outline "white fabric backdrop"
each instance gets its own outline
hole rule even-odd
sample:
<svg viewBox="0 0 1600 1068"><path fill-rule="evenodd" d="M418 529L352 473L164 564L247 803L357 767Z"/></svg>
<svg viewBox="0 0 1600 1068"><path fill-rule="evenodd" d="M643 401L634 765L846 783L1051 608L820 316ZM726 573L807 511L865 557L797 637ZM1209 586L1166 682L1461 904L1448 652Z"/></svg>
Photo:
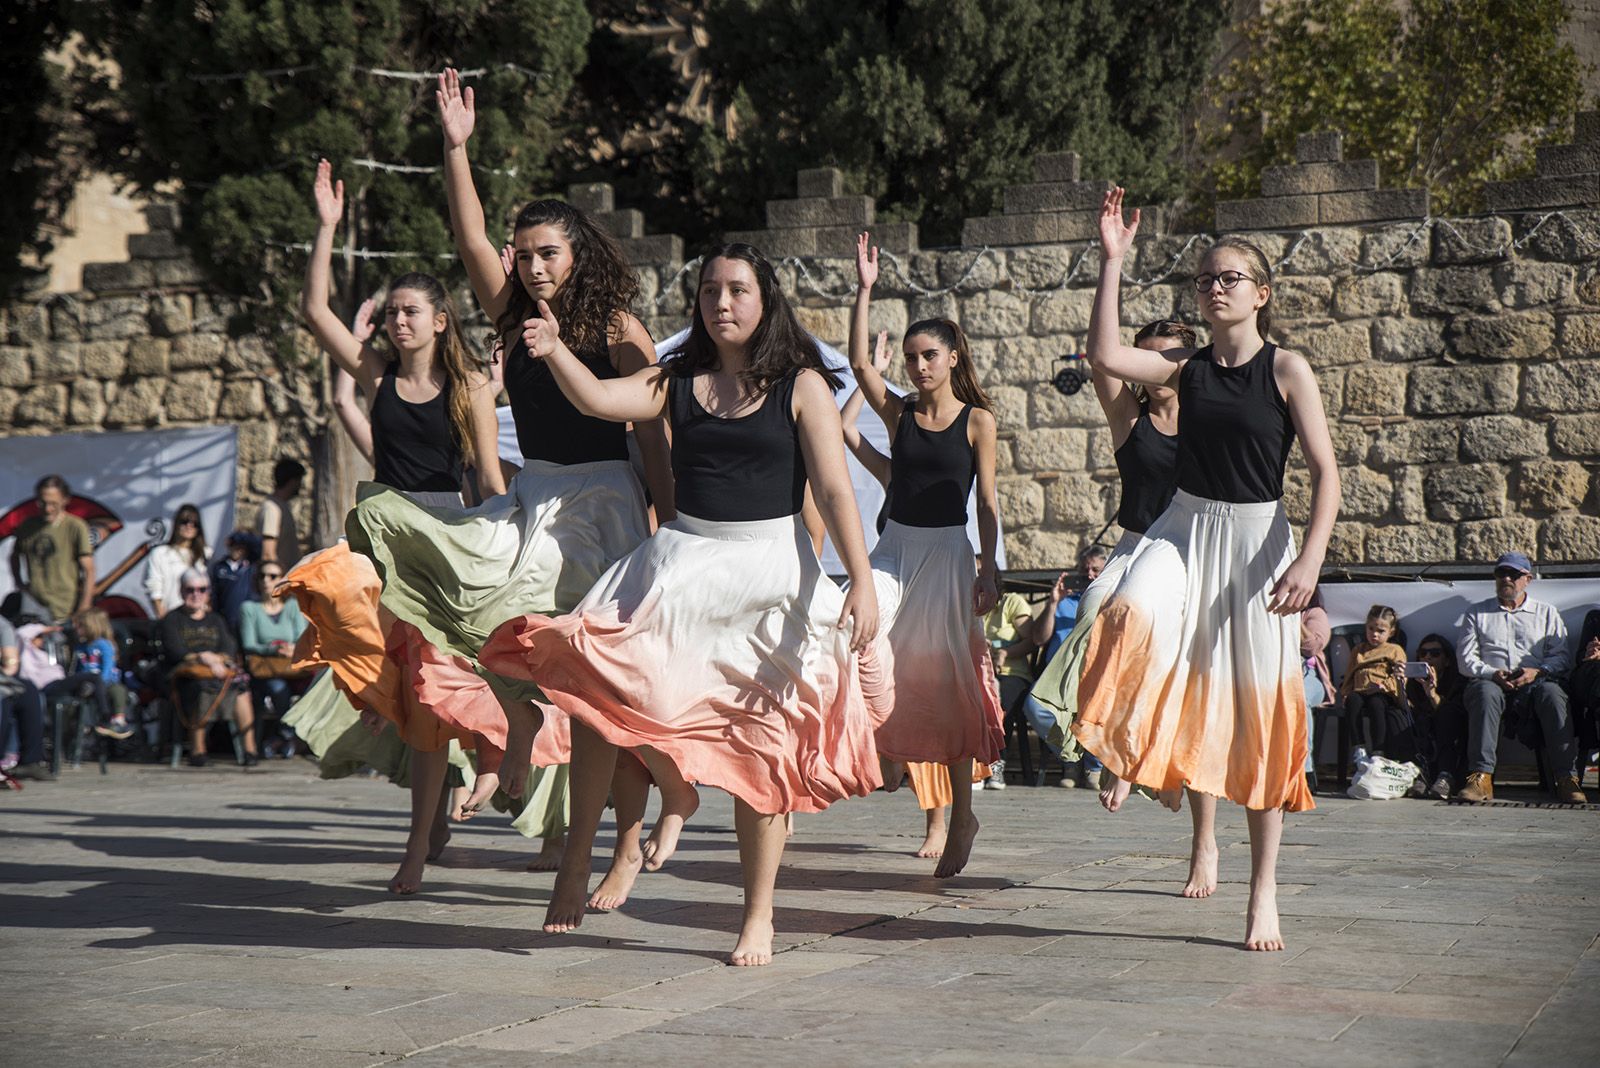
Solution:
<svg viewBox="0 0 1600 1068"><path fill-rule="evenodd" d="M199 508L206 534L214 550L235 524L237 429L223 427L0 438L0 514L32 498L35 482L48 473L63 476L77 494L96 500L122 520L123 528L95 550L96 571L103 577L147 539L143 528L152 517L169 523L180 504L191 501ZM144 566L141 562L108 591L132 598L149 608L142 586ZM13 590L8 557L13 547L9 538L0 549L6 560L0 568L0 598Z"/></svg>

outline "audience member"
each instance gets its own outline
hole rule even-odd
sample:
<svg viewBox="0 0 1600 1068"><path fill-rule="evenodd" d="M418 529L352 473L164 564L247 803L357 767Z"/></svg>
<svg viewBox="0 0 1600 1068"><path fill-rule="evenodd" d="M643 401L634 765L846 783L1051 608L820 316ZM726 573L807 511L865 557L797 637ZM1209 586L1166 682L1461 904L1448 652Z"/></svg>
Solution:
<svg viewBox="0 0 1600 1068"><path fill-rule="evenodd" d="M23 521L15 531L11 567L15 587L24 594L22 613L57 623L90 606L95 582L95 567L90 532L86 523L66 510L71 497L69 485L60 476L51 474L39 480L34 490L38 514ZM22 570L26 562L26 578Z"/></svg>
<svg viewBox="0 0 1600 1068"><path fill-rule="evenodd" d="M1303 663L1302 672L1307 708L1307 737L1309 741L1305 769L1315 786L1315 713L1336 708L1336 693L1327 664L1325 652L1331 635L1331 626L1326 610L1318 604L1304 610L1301 615L1300 632L1300 651Z"/></svg>
<svg viewBox="0 0 1600 1068"><path fill-rule="evenodd" d="M1467 738L1466 711L1463 699L1465 681L1459 670L1454 647L1441 635L1431 633L1422 638L1416 646L1417 661L1427 666L1424 677L1406 679L1402 694L1411 713L1425 774L1433 776L1426 794L1442 799L1448 798L1458 784L1464 782ZM1404 675L1401 667L1396 675Z"/></svg>
<svg viewBox="0 0 1600 1068"><path fill-rule="evenodd" d="M236 634L238 629L241 605L256 598L255 574L260 558L260 540L253 532L240 529L232 532L225 541L225 552L212 563L210 570L212 589L211 602Z"/></svg>
<svg viewBox="0 0 1600 1068"><path fill-rule="evenodd" d="M1079 573L1075 576L1063 571L1053 586L1045 612L1035 621L1035 641L1044 648L1039 662L1040 667L1049 663L1056 655L1076 624L1081 595L1088 585L1097 579L1107 563L1108 554L1101 545L1090 545L1079 551ZM1064 761L1062 778L1057 785L1063 787L1093 786L1104 768L1096 756L1085 752L1078 760ZM1052 751L1061 754L1049 741L1057 719L1049 708L1030 694L1023 708L1031 727Z"/></svg>
<svg viewBox="0 0 1600 1068"><path fill-rule="evenodd" d="M240 612L240 644L244 652L256 713L263 723L270 717L278 721L288 711L295 683L307 677L310 672L294 670L291 656L295 643L307 625L296 600L279 597L274 592L284 577L284 568L274 560L260 564L257 576L257 601L244 602ZM268 757L281 754L287 757L293 754L293 734L279 724L279 739L263 739L263 750Z"/></svg>
<svg viewBox="0 0 1600 1068"><path fill-rule="evenodd" d="M98 734L119 739L130 737L133 733L126 716L127 692L121 685L109 618L103 610L89 609L73 616L74 643L71 656L71 671L61 679L46 686L43 691L47 703L63 697L78 697L92 701L96 712L94 727Z"/></svg>
<svg viewBox="0 0 1600 1068"><path fill-rule="evenodd" d="M54 776L44 758L43 739L43 699L37 687L20 674L20 647L18 635L10 622L0 616L0 740L9 738L14 725L19 738L19 762L8 772L12 778L45 781L53 780Z"/></svg>
<svg viewBox="0 0 1600 1068"><path fill-rule="evenodd" d="M295 524L291 503L301 490L306 470L298 461L281 458L274 467L274 490L262 502L258 515L256 531L260 538L260 559L279 562L287 572L301 559L302 545Z"/></svg>
<svg viewBox="0 0 1600 1068"><path fill-rule="evenodd" d="M1014 592L1003 593L998 604L984 618L984 635L990 647L993 665L996 673L1001 704L1008 721L1025 714L1023 707L1033 680L1033 670L1028 658L1037 647L1032 635L1036 622L1033 611L1024 597ZM1004 759L991 764L991 777L984 782L987 789L1004 789Z"/></svg>
<svg viewBox="0 0 1600 1068"><path fill-rule="evenodd" d="M155 547L146 561L144 589L153 611L153 618L158 620L181 603L179 588L181 574L190 567L203 566L210 554L198 508L194 504L184 503L175 512L171 535L166 543Z"/></svg>
<svg viewBox="0 0 1600 1068"><path fill-rule="evenodd" d="M1577 647L1579 660L1570 678L1568 688L1575 731L1578 737L1580 762L1584 762L1600 745L1600 609L1594 609L1587 614ZM1577 769L1581 781L1583 768Z"/></svg>
<svg viewBox="0 0 1600 1068"><path fill-rule="evenodd" d="M1575 772L1578 754L1566 693L1556 681L1572 666L1564 623L1554 607L1526 595L1532 576L1531 561L1519 551L1502 554L1494 568L1496 595L1467 612L1458 649L1459 668L1467 678L1464 694L1468 731L1468 776L1459 798L1475 802L1493 799L1493 780L1504 713L1510 712L1516 721L1508 732L1538 744L1531 727L1540 727L1556 798L1564 803L1587 803Z"/></svg>
<svg viewBox="0 0 1600 1068"><path fill-rule="evenodd" d="M180 718L190 737L190 765L207 765L206 733L217 714L231 714L245 750L242 761L246 767L257 763L250 699L237 663L237 646L227 622L210 605L211 586L205 572L194 567L184 574L181 584L182 605L164 616L160 625L164 659L170 668Z"/></svg>
<svg viewBox="0 0 1600 1068"><path fill-rule="evenodd" d="M1353 648L1339 695L1354 736L1372 755L1381 755L1400 761L1410 761L1415 753L1414 732L1400 695L1401 684L1395 672L1406 660L1405 649L1391 641L1396 628L1397 614L1389 606L1373 605L1366 616L1364 640Z"/></svg>

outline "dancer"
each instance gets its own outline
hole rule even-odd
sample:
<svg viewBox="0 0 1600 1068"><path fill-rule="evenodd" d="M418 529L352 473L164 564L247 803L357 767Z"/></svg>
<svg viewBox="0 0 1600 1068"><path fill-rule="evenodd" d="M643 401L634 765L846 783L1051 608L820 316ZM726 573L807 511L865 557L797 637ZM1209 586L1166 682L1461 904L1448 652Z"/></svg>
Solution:
<svg viewBox="0 0 1600 1068"><path fill-rule="evenodd" d="M975 373L971 354L961 327L947 319L925 319L909 326L903 342L906 372L917 393L904 399L892 392L870 356L868 321L872 290L878 277L878 251L863 232L857 243L858 290L852 316L849 360L863 395L889 429L892 492L887 523L870 559L885 620L877 658L886 672L892 670L895 706L875 733L880 756L890 761L945 764L950 782L951 817L935 876L952 877L964 868L979 827L970 799L974 759L986 766L1000 757L1004 747L1003 714L980 620L999 600L995 553L998 531L994 468L996 421ZM967 532L967 498L976 481L980 549L975 570Z"/></svg>
<svg viewBox="0 0 1600 1068"><path fill-rule="evenodd" d="M442 285L430 275L408 272L390 282L383 321L388 353L358 340L329 305L332 241L343 212L343 182L331 182L331 166L325 158L318 163L314 191L320 225L308 261L300 311L322 348L372 398L371 425L376 482L397 497L447 508L459 508L462 464L476 457L495 457L497 428L487 376L472 370L455 309ZM437 854L446 839L446 740L401 730L413 750L409 771L413 810L406 854L389 888L399 894L416 892L426 860ZM360 601L340 605L303 582L317 571L294 569L290 584L313 628L339 627L339 612L372 611L371 634L378 638L390 630L377 622L376 605ZM478 491L486 497L505 493L497 464L478 463ZM338 545L318 564L322 568L349 557L348 550ZM399 707L373 709L406 726Z"/></svg>
<svg viewBox="0 0 1600 1068"><path fill-rule="evenodd" d="M801 329L768 261L750 245L731 244L711 252L701 267L691 331L673 361L617 380L600 380L569 350L546 303L524 333L531 352L541 355L580 411L615 420L647 420L670 414L679 515L611 569L570 614L555 618L532 615L501 626L480 655L491 670L533 679L572 720L572 827L544 930L567 931L582 923L593 839L619 745L638 753L662 787L686 779L733 793L745 895L743 924L729 963L756 966L772 960L774 883L785 840L783 813L818 811L845 797L866 795L880 784L862 678L882 684L869 663L878 610L845 459L839 414L828 388L837 384L812 339ZM853 584L844 594L823 573L799 517L807 480Z"/></svg>
<svg viewBox="0 0 1600 1068"><path fill-rule="evenodd" d="M1317 381L1306 359L1267 342L1272 292L1270 267L1258 247L1240 238L1222 238L1208 251L1194 280L1202 314L1213 330L1212 345L1153 353L1119 343L1117 321L1122 262L1138 230L1139 212L1123 223L1123 191L1116 187L1104 197L1100 220L1102 261L1088 344L1090 364L1124 381L1179 390L1178 487L1172 502L1133 550L1125 573L1096 616L1086 656L1074 733L1120 780L1110 802L1118 805L1133 782L1153 788L1168 807L1178 809L1184 786L1246 806L1253 854L1245 947L1254 950L1283 949L1275 898L1276 861L1284 811L1314 808L1303 770L1307 747L1304 693L1299 672L1297 615L1311 600L1339 502L1339 483ZM1307 460L1312 482L1311 521L1298 556L1281 501L1284 465L1296 434Z"/></svg>

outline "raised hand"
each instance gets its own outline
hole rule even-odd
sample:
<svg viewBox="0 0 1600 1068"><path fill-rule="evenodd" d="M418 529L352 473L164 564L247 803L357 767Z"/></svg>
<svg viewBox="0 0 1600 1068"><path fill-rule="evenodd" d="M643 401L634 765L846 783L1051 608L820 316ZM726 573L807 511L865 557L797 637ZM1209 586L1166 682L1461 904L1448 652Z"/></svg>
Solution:
<svg viewBox="0 0 1600 1068"><path fill-rule="evenodd" d="M510 277L514 273L516 260L516 251L513 245L508 243L501 248L500 253L500 262L507 276Z"/></svg>
<svg viewBox="0 0 1600 1068"><path fill-rule="evenodd" d="M523 325L523 339L530 357L545 358L555 352L560 339L560 326L546 302L541 299L538 303L538 317L527 319Z"/></svg>
<svg viewBox="0 0 1600 1068"><path fill-rule="evenodd" d="M351 326L351 332L358 342L364 343L375 333L375 325L372 321L372 314L376 306L375 298L369 297L359 306Z"/></svg>
<svg viewBox="0 0 1600 1068"><path fill-rule="evenodd" d="M888 341L888 330L881 330L877 336L873 358L873 365L880 375L886 374L892 359L891 351Z"/></svg>
<svg viewBox="0 0 1600 1068"><path fill-rule="evenodd" d="M319 160L314 183L314 199L320 224L324 226L335 226L341 221L343 212L344 184L341 180L335 183L331 179L331 163L325 158Z"/></svg>
<svg viewBox="0 0 1600 1068"><path fill-rule="evenodd" d="M871 289L875 284L879 275L879 249L870 245L870 234L864 231L857 236L857 260L858 282L861 289Z"/></svg>
<svg viewBox="0 0 1600 1068"><path fill-rule="evenodd" d="M436 97L446 149L453 149L465 145L472 133L475 125L474 93L472 87L462 88L459 73L453 68L446 68L438 77L438 87Z"/></svg>
<svg viewBox="0 0 1600 1068"><path fill-rule="evenodd" d="M1124 225L1123 214L1123 202L1125 190L1119 186L1107 191L1103 200L1099 222L1102 251L1106 259L1121 259L1130 250L1140 222L1140 210L1135 208L1130 219Z"/></svg>

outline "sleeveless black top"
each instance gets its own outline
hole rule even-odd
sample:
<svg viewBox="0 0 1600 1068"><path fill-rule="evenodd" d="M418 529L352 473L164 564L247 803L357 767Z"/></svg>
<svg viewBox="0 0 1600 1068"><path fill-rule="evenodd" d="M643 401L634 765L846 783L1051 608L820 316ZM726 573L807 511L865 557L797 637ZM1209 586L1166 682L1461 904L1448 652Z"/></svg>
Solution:
<svg viewBox="0 0 1600 1068"><path fill-rule="evenodd" d="M398 362L391 362L386 368L371 406L370 417L374 458L374 481L403 491L426 492L459 492L462 479L462 455L456 443L449 416L451 385L447 377L444 388L431 400L413 404L399 396L395 383L400 370Z"/></svg>
<svg viewBox="0 0 1600 1068"><path fill-rule="evenodd" d="M1176 487L1179 436L1165 434L1155 428L1145 403L1127 438L1114 454L1121 481L1121 495L1116 522L1125 530L1141 534L1147 531L1171 501Z"/></svg>
<svg viewBox="0 0 1600 1068"><path fill-rule="evenodd" d="M759 408L743 417L719 418L706 411L694 394L694 377L672 374L669 378L669 407L673 436L671 452L677 510L693 517L718 522L744 522L796 515L802 508L806 474L792 403L796 372L792 372L772 385Z"/></svg>
<svg viewBox="0 0 1600 1068"><path fill-rule="evenodd" d="M580 412L564 394L545 361L528 357L525 343L519 336L506 357L504 384L510 403L522 457L566 465L608 460L627 460L626 424L588 416ZM599 380L621 377L609 358L607 346L601 345L598 350L573 353Z"/></svg>
<svg viewBox="0 0 1600 1068"><path fill-rule="evenodd" d="M965 405L948 427L940 431L925 430L916 420L914 405L908 403L903 407L891 450L891 472L890 519L902 525L927 528L965 525L967 521L967 500L976 472L974 451L969 441L967 428L972 405Z"/></svg>
<svg viewBox="0 0 1600 1068"><path fill-rule="evenodd" d="M1212 345L1199 350L1181 369L1179 386L1178 487L1198 497L1233 503L1266 503L1283 497L1283 473L1294 435L1291 415L1274 379L1275 345L1268 342L1257 355L1237 368L1216 364Z"/></svg>

